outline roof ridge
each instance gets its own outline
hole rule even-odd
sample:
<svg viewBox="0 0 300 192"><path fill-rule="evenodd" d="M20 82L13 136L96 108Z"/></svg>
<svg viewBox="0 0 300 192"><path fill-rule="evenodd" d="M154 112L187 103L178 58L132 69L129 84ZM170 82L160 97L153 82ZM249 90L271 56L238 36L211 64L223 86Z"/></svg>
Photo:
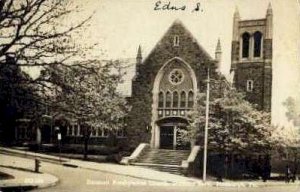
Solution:
<svg viewBox="0 0 300 192"><path fill-rule="evenodd" d="M157 47L164 38L175 25L180 25L188 34L195 42L200 49L204 54L207 57L211 60L213 60L213 58L203 47L195 37L188 29L183 23L180 19L176 18L173 22L168 28L165 32L157 42L155 45L147 55L147 56L144 57L143 62L145 62Z"/></svg>

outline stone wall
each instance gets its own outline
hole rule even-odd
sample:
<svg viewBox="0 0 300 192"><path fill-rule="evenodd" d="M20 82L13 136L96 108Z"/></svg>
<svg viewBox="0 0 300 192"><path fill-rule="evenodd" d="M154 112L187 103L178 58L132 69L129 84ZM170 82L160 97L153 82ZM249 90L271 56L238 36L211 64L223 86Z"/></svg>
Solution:
<svg viewBox="0 0 300 192"><path fill-rule="evenodd" d="M197 79L198 90L203 93L206 89L206 84L204 80L207 78L207 70L206 65L210 65L212 69L212 77L216 76L215 65L212 58L203 49L186 29L181 22L175 21L173 24L144 61L137 68L137 75L132 83L132 97L130 102L132 107L132 109L129 115L127 130L129 143L131 147L136 147L139 143L144 142L149 143L151 138L151 129L152 109L153 97L152 93L154 81L158 72L162 66L172 58L177 57L188 63L194 71ZM179 36L179 46L174 46L174 37L175 35Z"/></svg>

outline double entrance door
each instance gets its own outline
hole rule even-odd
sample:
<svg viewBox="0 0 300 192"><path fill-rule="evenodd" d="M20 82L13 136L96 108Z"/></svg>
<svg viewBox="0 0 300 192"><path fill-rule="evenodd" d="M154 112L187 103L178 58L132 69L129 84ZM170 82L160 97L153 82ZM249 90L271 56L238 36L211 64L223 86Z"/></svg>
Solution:
<svg viewBox="0 0 300 192"><path fill-rule="evenodd" d="M169 125L167 126L160 126L160 148L165 149L188 149L189 147L189 143L183 142L180 136L181 132L179 131L182 129L184 129L184 127L182 127L174 125L173 126Z"/></svg>

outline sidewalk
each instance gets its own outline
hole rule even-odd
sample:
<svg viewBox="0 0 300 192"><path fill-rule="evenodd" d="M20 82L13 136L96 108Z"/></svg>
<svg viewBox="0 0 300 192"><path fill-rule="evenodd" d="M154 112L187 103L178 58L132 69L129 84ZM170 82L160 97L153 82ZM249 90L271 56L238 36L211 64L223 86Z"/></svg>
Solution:
<svg viewBox="0 0 300 192"><path fill-rule="evenodd" d="M48 155L39 153L35 153L33 152L20 150L3 147L0 147L0 152L8 153L9 154L13 154L19 156L31 158L39 158L44 161L58 163L62 162L66 162L70 160L67 158L62 158L55 156Z"/></svg>
<svg viewBox="0 0 300 192"><path fill-rule="evenodd" d="M46 161L50 159L55 161L55 163L59 163L66 166L77 168L87 169L102 172L111 173L119 175L129 176L135 178L144 179L146 180L159 182L164 185L181 186L204 186L227 187L256 187L277 186L300 185L299 181L292 183L287 184L283 181L269 181L265 182L261 181L238 181L224 180L224 182L208 181L203 183L201 179L197 178L186 177L153 170L141 167L128 165L122 165L106 163L98 163L86 161L71 159L64 159L60 162L58 157L36 153L26 152L27 158L29 154L35 157L39 157L43 162L44 158ZM7 148L0 147L0 152L8 152L12 154L19 155L24 154L24 151L14 150Z"/></svg>
<svg viewBox="0 0 300 192"><path fill-rule="evenodd" d="M20 170L12 168L0 167L0 172L2 172L13 176L15 178L11 179L0 180L0 189L3 188L18 188L23 187L40 188L44 188L48 187L53 186L58 182L58 178L55 177L49 174L43 173L35 173L33 172Z"/></svg>
<svg viewBox="0 0 300 192"><path fill-rule="evenodd" d="M226 187L260 187L275 186L298 185L300 186L300 182L296 181L295 183L291 183L287 184L283 181L269 181L265 182L261 181L238 181L224 180L224 182L210 181L209 180L204 183L201 179L197 178L187 177L172 174L164 172L161 172L150 169L139 167L138 166L110 164L106 163L99 163L89 162L77 160L69 160L68 164L81 168L110 173L128 176L153 181L164 182L164 185L179 186L203 186Z"/></svg>
<svg viewBox="0 0 300 192"><path fill-rule="evenodd" d="M44 188L56 185L59 180L55 176L45 173L36 173L33 171L34 167L34 158L39 156L44 158L47 161L54 161L57 157L49 157L42 154L35 155L35 153L28 152L19 150L15 150L7 148L1 148L0 151L2 153L12 154L18 157L23 157L21 158L9 158L5 157L0 159L0 172L2 172L13 176L15 178L11 179L0 180L0 188L21 188L25 189L30 188Z"/></svg>

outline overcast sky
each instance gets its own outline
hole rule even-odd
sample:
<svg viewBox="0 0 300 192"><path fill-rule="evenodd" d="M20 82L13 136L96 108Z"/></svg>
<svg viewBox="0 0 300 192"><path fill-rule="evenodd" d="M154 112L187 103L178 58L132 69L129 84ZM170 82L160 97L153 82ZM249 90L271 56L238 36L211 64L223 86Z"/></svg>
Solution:
<svg viewBox="0 0 300 192"><path fill-rule="evenodd" d="M299 48L300 42L299 3L295 0L194 0L171 0L171 5L179 7L186 5L186 11L154 11L156 0L75 0L84 12L76 14L74 20L81 19L95 10L95 13L90 26L78 40L84 43L99 43L101 48L94 50L94 54L106 53L100 57L104 59L135 58L138 46L142 46L143 57L147 56L167 30L175 19L180 19L187 28L210 55L214 57L214 53L218 38L220 38L223 53L221 70L226 75L229 73L230 63L232 32L232 24L235 7L239 9L241 19L256 19L265 17L269 1L273 9L273 24L274 28L273 33L273 84L272 119L275 124L286 124L285 109L282 105L283 101L289 96L295 96L300 93L299 80L300 73ZM200 3L202 11L192 12L191 10L196 7L196 3ZM130 85L128 82L123 90L130 90ZM127 80L130 81L130 75L126 75ZM162 5L170 1L161 1Z"/></svg>

